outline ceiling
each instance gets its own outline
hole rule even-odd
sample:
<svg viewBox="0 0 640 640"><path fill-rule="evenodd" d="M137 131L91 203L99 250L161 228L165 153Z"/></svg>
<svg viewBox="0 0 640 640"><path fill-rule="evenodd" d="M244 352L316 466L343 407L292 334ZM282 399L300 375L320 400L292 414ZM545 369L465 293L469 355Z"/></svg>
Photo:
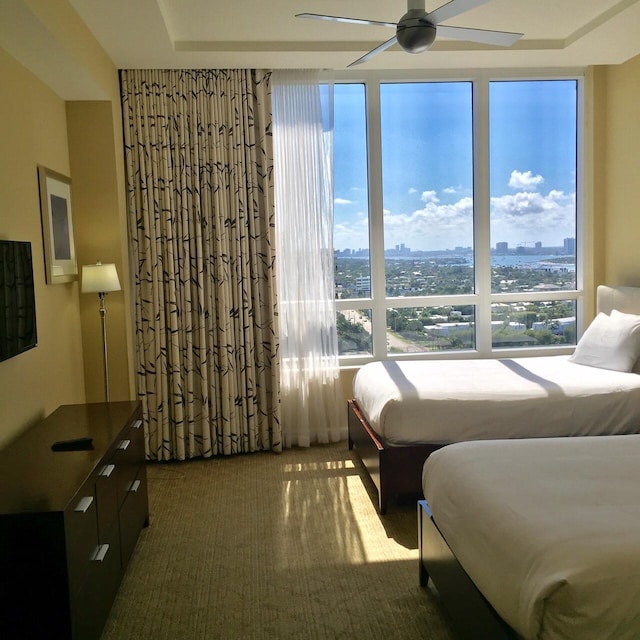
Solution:
<svg viewBox="0 0 640 640"><path fill-rule="evenodd" d="M0 0L0 46L66 100L106 99L109 95L101 77L95 75L85 60L85 38L93 36L118 68L312 68L345 70L347 65L395 34L390 28L294 18L296 13L307 12L397 22L408 8L405 0ZM522 32L525 36L510 48L491 47L438 37L430 51L412 55L395 46L348 72L350 78L369 70L408 70L427 70L525 68L537 70L552 68L577 69L588 66L620 64L640 54L640 0L493 0L442 23L447 25ZM433 11L447 0L426 0L426 10ZM71 22L89 27L67 31L62 27Z"/></svg>
<svg viewBox="0 0 640 640"><path fill-rule="evenodd" d="M119 68L328 68L341 69L394 34L393 29L295 18L295 13L306 12L397 22L408 8L405 0L192 0L68 0ZM430 51L412 56L394 47L380 54L359 69L434 69L512 67L569 67L621 63L640 53L640 0L492 0L443 23L458 26L524 32L524 37L511 48L505 49L438 38ZM426 0L426 9L431 12L447 0Z"/></svg>

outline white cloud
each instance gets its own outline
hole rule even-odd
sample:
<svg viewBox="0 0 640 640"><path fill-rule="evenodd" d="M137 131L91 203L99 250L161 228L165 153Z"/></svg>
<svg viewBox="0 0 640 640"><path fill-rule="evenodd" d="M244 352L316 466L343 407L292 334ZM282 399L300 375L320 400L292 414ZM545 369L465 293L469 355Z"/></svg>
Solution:
<svg viewBox="0 0 640 640"><path fill-rule="evenodd" d="M353 222L345 223L337 223L334 227L334 246L339 249L342 248L349 248L353 249L368 248L369 242L368 217L364 216Z"/></svg>
<svg viewBox="0 0 640 640"><path fill-rule="evenodd" d="M408 189L408 193L412 195L418 193L418 190L415 188L412 187Z"/></svg>
<svg viewBox="0 0 640 640"><path fill-rule="evenodd" d="M345 205L352 204L355 202L354 201L343 198L335 198L334 200L334 204L339 205Z"/></svg>
<svg viewBox="0 0 640 640"><path fill-rule="evenodd" d="M521 189L534 188L538 185L544 182L544 178L540 175L533 176L531 171L521 172L514 170L511 174L509 182L509 186L514 189Z"/></svg>
<svg viewBox="0 0 640 640"><path fill-rule="evenodd" d="M431 250L441 248L450 248L460 245L471 246L473 235L473 203L471 198L462 198L453 204L441 205L432 192L424 192L427 194L425 207L408 214L385 212L385 246L392 246L403 243L415 250Z"/></svg>
<svg viewBox="0 0 640 640"><path fill-rule="evenodd" d="M514 194L491 198L492 219L521 220L525 218L535 218L537 225L542 226L550 224L559 217L564 219L569 213L572 218L575 207L575 198L574 194L565 195L562 191L552 190L547 195L531 191L524 191Z"/></svg>
<svg viewBox="0 0 640 640"><path fill-rule="evenodd" d="M563 237L575 237L575 194L567 194L557 190L551 190L547 195L531 191L491 198L492 242L507 241L512 244L529 241L541 241L544 246L561 246Z"/></svg>
<svg viewBox="0 0 640 640"><path fill-rule="evenodd" d="M514 247L523 242L540 241L545 246L559 246L565 237L575 237L575 194L552 189L546 194L537 190L544 181L542 176L526 172L512 171L510 185L516 192L491 198L491 243L494 247L496 242L505 241ZM457 246L469 246L473 244L473 201L470 196L460 197L465 190L451 186L441 191L456 201L447 204L439 200L437 191L427 190L421 193L422 208L406 212L384 209L384 243L386 247L404 244L414 250L430 250L451 249ZM365 211L360 210L357 215L343 221L336 228L334 238L336 248L359 248L369 246L368 216ZM449 194L459 194L453 198ZM412 188L410 192L419 193Z"/></svg>
<svg viewBox="0 0 640 640"><path fill-rule="evenodd" d="M436 204L439 203L439 199L438 199L436 191L432 190L424 191L421 196L421 200L427 204L432 203Z"/></svg>

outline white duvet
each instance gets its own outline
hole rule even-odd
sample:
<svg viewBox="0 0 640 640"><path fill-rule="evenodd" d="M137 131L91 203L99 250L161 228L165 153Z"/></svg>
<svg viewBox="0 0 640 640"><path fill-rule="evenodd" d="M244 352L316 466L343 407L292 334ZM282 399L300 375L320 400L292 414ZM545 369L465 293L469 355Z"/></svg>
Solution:
<svg viewBox="0 0 640 640"><path fill-rule="evenodd" d="M640 375L613 371L572 363L566 355L511 359L391 361L369 363L361 368L354 379L354 397L373 429L391 444L444 443L483 439L591 435L635 433L640 430Z"/></svg>
<svg viewBox="0 0 640 640"><path fill-rule="evenodd" d="M472 580L500 615L522 638L544 640L628 640L640 638L640 435L604 437L561 438L462 443L448 446L431 455L424 466L423 487L436 524Z"/></svg>

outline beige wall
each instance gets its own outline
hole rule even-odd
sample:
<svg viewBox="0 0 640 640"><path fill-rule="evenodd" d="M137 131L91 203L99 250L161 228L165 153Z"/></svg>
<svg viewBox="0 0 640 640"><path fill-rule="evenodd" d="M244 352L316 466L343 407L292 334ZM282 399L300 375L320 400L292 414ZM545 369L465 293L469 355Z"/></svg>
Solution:
<svg viewBox="0 0 640 640"><path fill-rule="evenodd" d="M588 230L587 239L587 248L590 252L592 263L591 281L585 284L585 290L589 284L594 292L597 285L607 283L605 271L605 241L606 234L604 213L606 208L605 200L607 179L606 174L606 158L607 138L606 133L607 67L591 67L587 74L586 117L587 135L585 155L585 171L586 221ZM592 296L587 311L587 317L592 318L595 314L595 296Z"/></svg>
<svg viewBox="0 0 640 640"><path fill-rule="evenodd" d="M614 285L640 286L640 261L639 257L640 235L640 209L638 203L638 194L640 190L640 55L622 65L608 67L606 71L606 111L603 124L605 130L606 146L604 150L606 183L602 200L604 233L603 243L605 283Z"/></svg>
<svg viewBox="0 0 640 640"><path fill-rule="evenodd" d="M38 76L48 75L46 84L0 49L0 138L3 147L0 156L0 237L33 242L39 339L38 348L0 364L0 445L62 403L103 400L100 328L96 296L79 294L79 284L45 285L36 168L40 163L72 178L76 246L80 263L115 261L125 290L107 297L112 399L134 398L133 359L122 144L122 132L117 71L66 0L20 0L24 8L19 17L39 26L48 39L46 44L61 54L48 69L38 68ZM639 176L640 120L637 114L640 101L640 57L621 65L591 69L586 117L593 132L585 152L587 164L590 236L588 249L593 259L593 272L586 282L640 286L636 244L640 229L634 188ZM351 382L355 369L341 372L344 398L351 396ZM16 46L28 49L30 54L44 44L16 39ZM75 91L82 84L82 98L64 95L64 90ZM50 56L42 50L38 63Z"/></svg>
<svg viewBox="0 0 640 640"><path fill-rule="evenodd" d="M99 260L104 263L115 263L123 290L106 295L109 376L111 401L133 398L130 350L130 326L128 310L130 302L126 220L122 186L123 162L122 136L114 136L121 131L121 113L119 103L108 101L90 102L67 102L67 120L71 170L74 180L74 202L77 213L76 232L79 264L92 264ZM98 294L81 294L80 300L87 402L104 401L103 353Z"/></svg>
<svg viewBox="0 0 640 640"><path fill-rule="evenodd" d="M124 291L107 295L111 400L134 398L132 341L125 203L121 116L118 71L66 0L16 0L15 9L5 14L17 23L11 27L26 37L8 38L7 50L0 49L0 138L2 146L0 157L0 238L31 241L34 255L38 347L0 364L0 447L24 429L66 403L104 400L101 335L97 295L80 293L80 282L53 286L45 283L37 176L38 163L71 177L75 242L79 265L100 261L116 263ZM27 39L33 33L41 34L38 38Z"/></svg>
<svg viewBox="0 0 640 640"><path fill-rule="evenodd" d="M65 102L0 49L0 138L3 148L0 157L0 238L31 241L32 245L36 300L38 347L0 364L0 446L26 427L47 415L61 404L85 401L81 333L77 283L46 285L45 278L37 172L39 163L65 175L70 175L67 137Z"/></svg>

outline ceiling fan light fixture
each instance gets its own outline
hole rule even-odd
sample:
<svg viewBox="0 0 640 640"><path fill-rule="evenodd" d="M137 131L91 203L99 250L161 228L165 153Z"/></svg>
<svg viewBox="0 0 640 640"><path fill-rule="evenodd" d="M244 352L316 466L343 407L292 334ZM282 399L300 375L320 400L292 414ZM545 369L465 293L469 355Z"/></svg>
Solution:
<svg viewBox="0 0 640 640"><path fill-rule="evenodd" d="M436 28L431 25L423 24L419 26L406 27L402 29L398 26L397 33L397 39L399 45L404 51L415 54L424 52L430 48L434 42L436 37Z"/></svg>
<svg viewBox="0 0 640 640"><path fill-rule="evenodd" d="M401 18L397 25L396 35L399 46L405 51L411 53L420 53L429 49L435 41L436 35L436 26L424 21L426 14L424 10L411 9Z"/></svg>

